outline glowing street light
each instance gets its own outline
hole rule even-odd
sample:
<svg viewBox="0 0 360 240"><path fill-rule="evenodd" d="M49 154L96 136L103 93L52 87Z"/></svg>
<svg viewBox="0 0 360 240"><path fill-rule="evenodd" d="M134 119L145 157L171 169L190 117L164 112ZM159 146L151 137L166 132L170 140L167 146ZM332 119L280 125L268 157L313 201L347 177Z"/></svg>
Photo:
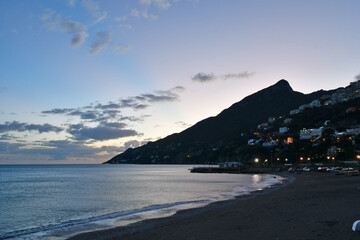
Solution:
<svg viewBox="0 0 360 240"><path fill-rule="evenodd" d="M302 157L300 157L301 162L304 158Z"/></svg>
<svg viewBox="0 0 360 240"><path fill-rule="evenodd" d="M309 161L312 159L309 157L306 159Z"/></svg>
<svg viewBox="0 0 360 240"><path fill-rule="evenodd" d="M254 160L255 163L258 163L259 161L258 157L257 159L256 157Z"/></svg>

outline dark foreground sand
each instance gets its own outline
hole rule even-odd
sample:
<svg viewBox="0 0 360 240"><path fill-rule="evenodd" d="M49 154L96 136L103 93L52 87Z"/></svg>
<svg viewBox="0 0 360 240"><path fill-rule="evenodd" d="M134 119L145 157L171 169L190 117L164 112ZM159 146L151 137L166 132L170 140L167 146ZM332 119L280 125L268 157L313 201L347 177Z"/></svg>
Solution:
<svg viewBox="0 0 360 240"><path fill-rule="evenodd" d="M102 231L87 233L76 236L70 239L162 239L268 239L339 239L343 240L354 239L360 239L360 232L353 232L351 228L354 221L360 219L360 176L338 176L328 173L305 173L295 175L289 174L284 176L291 176L286 187L276 187L269 191L256 193L251 196L230 201L211 205L203 208L184 211L168 218L147 221L127 227L123 227Z"/></svg>

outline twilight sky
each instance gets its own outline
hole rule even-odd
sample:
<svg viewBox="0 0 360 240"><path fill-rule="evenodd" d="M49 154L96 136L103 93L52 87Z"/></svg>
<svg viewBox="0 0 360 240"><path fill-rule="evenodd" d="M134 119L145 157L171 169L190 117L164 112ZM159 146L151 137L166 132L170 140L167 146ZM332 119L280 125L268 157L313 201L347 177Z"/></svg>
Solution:
<svg viewBox="0 0 360 240"><path fill-rule="evenodd" d="M0 0L0 164L101 163L130 147L135 147L183 130L201 120L214 115L250 94L269 86L284 78L289 81L294 90L307 93L322 89L328 90L347 85L360 76L360 1L353 0L174 0Z"/></svg>

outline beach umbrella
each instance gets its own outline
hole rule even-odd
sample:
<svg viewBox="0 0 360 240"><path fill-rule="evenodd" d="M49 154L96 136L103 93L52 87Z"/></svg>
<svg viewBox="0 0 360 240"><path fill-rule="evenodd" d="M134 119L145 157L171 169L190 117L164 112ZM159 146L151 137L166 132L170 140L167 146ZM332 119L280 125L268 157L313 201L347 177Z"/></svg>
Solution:
<svg viewBox="0 0 360 240"><path fill-rule="evenodd" d="M358 221L355 221L352 227L352 230L355 231L360 231L360 220L356 220Z"/></svg>

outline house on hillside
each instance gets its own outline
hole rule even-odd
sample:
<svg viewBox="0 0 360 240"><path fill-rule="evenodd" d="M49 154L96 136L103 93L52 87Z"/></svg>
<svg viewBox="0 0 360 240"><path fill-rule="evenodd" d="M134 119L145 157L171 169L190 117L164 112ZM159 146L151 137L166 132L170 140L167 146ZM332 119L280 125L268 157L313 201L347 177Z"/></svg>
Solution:
<svg viewBox="0 0 360 240"><path fill-rule="evenodd" d="M324 129L324 127L319 127L321 128L313 129L306 129L300 130L299 138L302 140L310 139L314 137L321 137L322 135L322 133Z"/></svg>
<svg viewBox="0 0 360 240"><path fill-rule="evenodd" d="M265 142L261 145L264 147L271 147L279 145L278 144L276 141L272 140L268 142Z"/></svg>
<svg viewBox="0 0 360 240"><path fill-rule="evenodd" d="M321 107L321 104L319 100L315 100L311 102L308 106L309 108L320 107Z"/></svg>
<svg viewBox="0 0 360 240"><path fill-rule="evenodd" d="M295 115L300 113L300 110L299 109L295 109L290 111L290 115Z"/></svg>
<svg viewBox="0 0 360 240"><path fill-rule="evenodd" d="M279 130L279 134L281 134L285 133L289 131L289 128L287 127L280 127Z"/></svg>
<svg viewBox="0 0 360 240"><path fill-rule="evenodd" d="M269 117L268 120L269 123L274 123L276 119L274 118L276 117Z"/></svg>
<svg viewBox="0 0 360 240"><path fill-rule="evenodd" d="M292 122L292 118L287 118L284 120L284 124L286 124L286 125L291 123Z"/></svg>

